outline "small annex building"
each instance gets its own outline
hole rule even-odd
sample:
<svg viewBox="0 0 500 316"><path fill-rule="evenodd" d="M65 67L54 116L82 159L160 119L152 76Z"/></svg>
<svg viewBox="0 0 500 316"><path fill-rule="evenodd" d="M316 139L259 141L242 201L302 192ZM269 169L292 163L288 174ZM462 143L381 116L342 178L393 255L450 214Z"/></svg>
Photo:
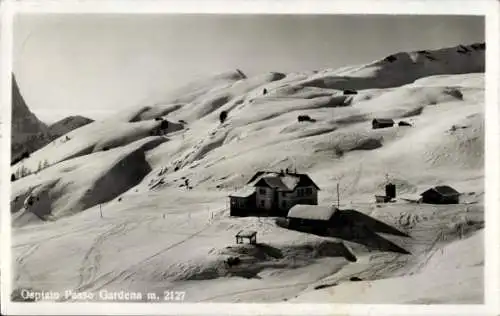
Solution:
<svg viewBox="0 0 500 316"><path fill-rule="evenodd" d="M246 214L249 209L255 208L256 202L256 192L254 187L247 186L235 192L234 192L229 195L230 199L230 211L232 216L242 216Z"/></svg>
<svg viewBox="0 0 500 316"><path fill-rule="evenodd" d="M304 228L304 227L320 229L325 229L332 226L336 215L338 211L338 208L334 206L318 205L294 205L289 211L287 217L289 221L289 228L293 229Z"/></svg>
<svg viewBox="0 0 500 316"><path fill-rule="evenodd" d="M449 186L445 185L436 186L427 190L421 194L421 199L422 203L437 204L459 204L459 199L460 193L453 188Z"/></svg>

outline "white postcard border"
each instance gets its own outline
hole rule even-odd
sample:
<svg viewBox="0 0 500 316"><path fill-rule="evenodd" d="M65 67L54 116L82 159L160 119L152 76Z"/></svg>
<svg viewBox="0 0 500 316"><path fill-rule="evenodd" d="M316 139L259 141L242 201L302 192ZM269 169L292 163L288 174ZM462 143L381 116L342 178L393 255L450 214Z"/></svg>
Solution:
<svg viewBox="0 0 500 316"><path fill-rule="evenodd" d="M48 13L71 13L75 14L92 13L147 14L170 13L279 13L310 14L314 13L329 14L371 14L486 15L486 102L485 208L485 305L435 305L331 304L245 304L189 303L176 304L126 303L10 303L11 256L10 251L10 185L1 185L2 220L1 261L1 302L2 313L30 315L99 315L104 313L110 315L162 315L166 314L185 315L209 314L214 315L339 315L497 315L499 311L499 266L500 225L499 208L500 177L499 132L500 117L498 112L499 74L498 60L500 56L499 45L498 2L485 0L404 0L336 0L332 1L294 0L280 1L246 0L213 1L209 0L159 1L134 1L130 0L112 1L6 1L2 2L2 46L1 71L2 135L1 140L2 184L10 183L10 137L11 103L12 37L12 18L15 13L43 14Z"/></svg>

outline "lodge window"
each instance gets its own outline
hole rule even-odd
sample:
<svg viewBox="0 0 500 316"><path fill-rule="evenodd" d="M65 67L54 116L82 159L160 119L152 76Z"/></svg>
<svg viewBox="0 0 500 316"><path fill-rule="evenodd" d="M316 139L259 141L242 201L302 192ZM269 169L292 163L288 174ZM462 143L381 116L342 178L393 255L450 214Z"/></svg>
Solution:
<svg viewBox="0 0 500 316"><path fill-rule="evenodd" d="M260 202L260 206L263 207L265 206L265 204L264 200L261 200Z"/></svg>
<svg viewBox="0 0 500 316"><path fill-rule="evenodd" d="M262 188L260 189L259 190L259 194L263 195L266 194L266 190Z"/></svg>
<svg viewBox="0 0 500 316"><path fill-rule="evenodd" d="M307 195L311 195L312 193L312 188L306 188L306 193Z"/></svg>

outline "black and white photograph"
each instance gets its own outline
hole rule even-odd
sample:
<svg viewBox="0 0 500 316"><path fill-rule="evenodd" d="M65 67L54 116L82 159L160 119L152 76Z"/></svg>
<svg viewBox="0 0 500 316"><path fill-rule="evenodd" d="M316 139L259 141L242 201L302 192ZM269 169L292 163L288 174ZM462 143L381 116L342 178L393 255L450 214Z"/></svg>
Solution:
<svg viewBox="0 0 500 316"><path fill-rule="evenodd" d="M166 305L176 303L399 304L412 305L485 304L485 179L486 63L486 15L405 14L159 13L15 13L12 26L11 112L10 173L10 301L14 303L142 303Z"/></svg>

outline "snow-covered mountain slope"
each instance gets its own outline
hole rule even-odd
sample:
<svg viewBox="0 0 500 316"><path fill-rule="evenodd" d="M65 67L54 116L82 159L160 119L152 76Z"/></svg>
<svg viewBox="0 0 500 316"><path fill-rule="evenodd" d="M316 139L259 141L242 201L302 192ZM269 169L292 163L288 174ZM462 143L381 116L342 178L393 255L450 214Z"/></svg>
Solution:
<svg viewBox="0 0 500 316"><path fill-rule="evenodd" d="M56 139L68 133L73 130L93 122L93 120L82 116L70 116L56 122L52 124L48 127L48 131L50 135L51 140Z"/></svg>
<svg viewBox="0 0 500 316"><path fill-rule="evenodd" d="M379 303L396 304L440 304L455 301L473 304L483 301L483 291L482 286L470 286L474 284L483 284L483 277L484 253L481 247L476 246L483 243L484 234L482 230L465 238L438 248L431 252L425 260L420 272L373 281L368 279L355 282L347 280L343 282L324 282L325 288L316 290L312 288L290 301L297 303L317 303L326 302L335 303L354 302L362 304L374 304ZM430 282L430 280L439 280L439 282Z"/></svg>
<svg viewBox="0 0 500 316"><path fill-rule="evenodd" d="M424 50L413 52L401 52L388 56L383 59L358 67L348 68L340 72L335 70L331 71L321 72L301 83L307 86L324 87L338 89L355 89L388 88L410 83L419 78L436 75L484 72L485 66L485 49L486 47L484 43L476 43L469 45L464 45L436 50Z"/></svg>
<svg viewBox="0 0 500 316"><path fill-rule="evenodd" d="M14 286L50 290L74 289L79 290L124 289L162 293L166 289L186 291L187 301L275 301L308 298L355 302L358 297L332 294L330 289L314 290L317 285L343 282L353 274L380 286L385 296L369 296L365 301L402 302L425 302L443 283L424 267L434 267L438 249L453 249L455 241L467 238L467 247L476 247L476 259L484 255L481 234L472 235L483 227L484 158L484 46L476 44L427 52L401 53L391 58L360 66L287 74L272 72L248 78L239 70L198 81L165 97L165 101L122 111L109 120L93 122L74 130L33 153L30 157L12 167L13 174L22 167L33 171L46 160L49 166L12 183L13 253L17 268ZM228 194L241 187L259 170L277 170L287 168L307 173L320 188L319 204L331 204L337 201L336 187L339 183L342 208L362 219L368 217L383 222L372 227L373 232L365 238L327 237L303 233L281 227L273 218L233 218L228 213ZM449 184L461 192L461 204L443 206L412 204L399 199L395 204L375 205L373 195L382 193L386 177L396 184L399 196L418 194L434 185ZM479 262L466 280L475 280L473 294L462 293L439 296L438 302L481 302L482 286L476 275L483 267ZM258 230L258 247L234 245L234 235L241 229ZM407 284L426 282L427 293L407 292L400 295L390 290L391 285ZM391 128L371 129L372 118L393 118L397 124ZM231 256L241 257L242 265L229 269L223 261ZM340 285L354 291L362 291L355 285ZM221 111L227 111L227 119L220 123ZM310 121L299 121L298 116L310 116ZM403 120L412 126L398 126ZM192 189L185 189L186 179ZM56 263L48 258L61 258Z"/></svg>

